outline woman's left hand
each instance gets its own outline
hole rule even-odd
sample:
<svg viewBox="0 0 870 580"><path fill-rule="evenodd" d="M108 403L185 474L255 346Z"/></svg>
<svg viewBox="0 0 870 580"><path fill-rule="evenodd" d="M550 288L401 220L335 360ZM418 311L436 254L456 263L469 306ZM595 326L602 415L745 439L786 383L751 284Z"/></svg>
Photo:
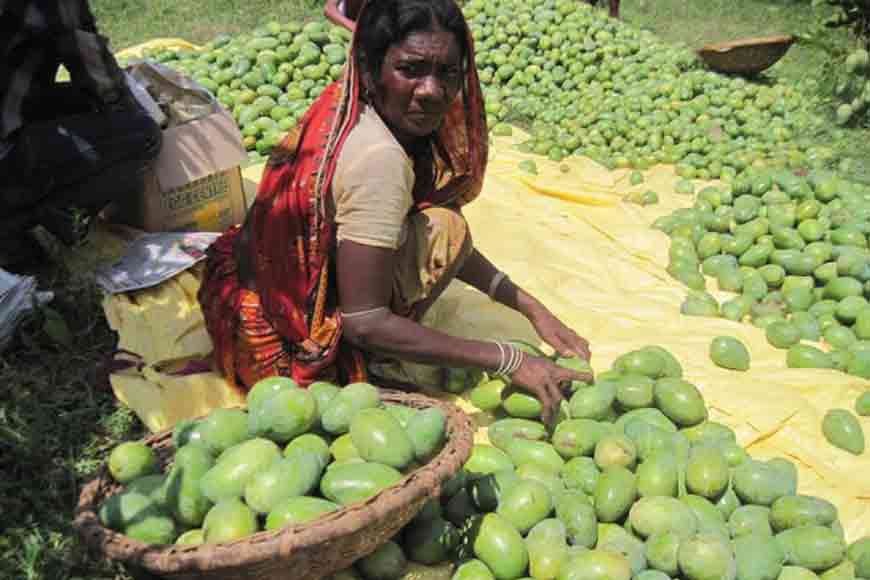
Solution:
<svg viewBox="0 0 870 580"><path fill-rule="evenodd" d="M588 361L591 355L589 342L564 324L548 311L543 311L530 319L536 331L543 341L550 345L561 356L570 356L574 355Z"/></svg>

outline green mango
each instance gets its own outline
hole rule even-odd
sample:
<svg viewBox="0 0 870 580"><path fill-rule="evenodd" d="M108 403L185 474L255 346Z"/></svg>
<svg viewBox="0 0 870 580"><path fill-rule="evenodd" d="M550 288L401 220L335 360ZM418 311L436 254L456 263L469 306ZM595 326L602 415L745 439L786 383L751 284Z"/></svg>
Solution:
<svg viewBox="0 0 870 580"><path fill-rule="evenodd" d="M785 559L785 555L780 546L773 537L762 534L746 534L735 539L733 544L737 569L737 577L741 580L778 580Z"/></svg>
<svg viewBox="0 0 870 580"><path fill-rule="evenodd" d="M616 400L620 407L625 410L629 410L647 407L652 407L654 400L653 393L654 381L652 378L642 375L629 374L624 376L617 382L616 395Z"/></svg>
<svg viewBox="0 0 870 580"><path fill-rule="evenodd" d="M640 349L634 350L617 357L613 364L613 369L619 371L622 375L633 374L643 375L655 379L663 376L669 367L669 363L659 350L648 347L645 347Z"/></svg>
<svg viewBox="0 0 870 580"><path fill-rule="evenodd" d="M385 489L399 482L403 477L400 472L390 466L371 462L361 462L339 465L327 470L320 482L320 491L325 498L338 504L347 505L363 501L375 495Z"/></svg>
<svg viewBox="0 0 870 580"><path fill-rule="evenodd" d="M856 567L855 571L858 576L864 578L870 577L870 536L866 536L856 540L850 544L847 549L847 558L854 563Z"/></svg>
<svg viewBox="0 0 870 580"><path fill-rule="evenodd" d="M754 301L751 297L741 295L724 302L720 305L720 315L724 318L734 321L741 321L750 313L751 307Z"/></svg>
<svg viewBox="0 0 870 580"><path fill-rule="evenodd" d="M575 419L586 419L601 420L605 418L610 411L616 396L616 383L612 381L606 381L598 380L590 388L581 389L574 393L569 401L570 416Z"/></svg>
<svg viewBox="0 0 870 580"><path fill-rule="evenodd" d="M766 281L757 270L744 270L744 275L742 289L743 295L755 301L762 300L768 291L768 286Z"/></svg>
<svg viewBox="0 0 870 580"><path fill-rule="evenodd" d="M219 408L213 410L204 418L200 420L198 427L201 437L201 443L205 445L213 455L217 456L227 449L250 438L248 430L248 415L244 410Z"/></svg>
<svg viewBox="0 0 870 580"><path fill-rule="evenodd" d="M683 577L687 580L728 579L736 577L736 564L732 549L727 540L716 534L701 533L681 542L678 551L678 563Z"/></svg>
<svg viewBox="0 0 870 580"><path fill-rule="evenodd" d="M205 446L194 443L182 446L175 454L174 463L168 474L164 483L166 494L166 506L178 523L187 527L197 527L201 525L206 513L212 507L213 503L205 494L200 485L201 478L215 463L214 457L210 454Z"/></svg>
<svg viewBox="0 0 870 580"><path fill-rule="evenodd" d="M467 488L475 507L482 512L488 512L495 511L502 497L516 485L521 480L512 467L477 477L468 482Z"/></svg>
<svg viewBox="0 0 870 580"><path fill-rule="evenodd" d="M459 565L450 580L496 580L492 572L481 560L476 559L472 559L464 562Z"/></svg>
<svg viewBox="0 0 870 580"><path fill-rule="evenodd" d="M740 505L740 501L736 494L733 490L732 486L729 485L724 493L716 500L715 505L722 514L726 521Z"/></svg>
<svg viewBox="0 0 870 580"><path fill-rule="evenodd" d="M490 442L496 447L506 452L508 444L515 438L533 440L543 440L548 438L548 433L546 427L540 422L519 418L506 418L493 422L487 429L487 435Z"/></svg>
<svg viewBox="0 0 870 580"><path fill-rule="evenodd" d="M689 492L712 500L719 497L728 486L730 477L729 466L722 452L716 445L704 445L692 449L686 469L686 485Z"/></svg>
<svg viewBox="0 0 870 580"><path fill-rule="evenodd" d="M674 497L662 496L649 496L640 498L630 509L628 518L633 532L644 539L654 535L659 535L671 532L678 534L681 538L688 538L696 533L698 522L694 513L690 507Z"/></svg>
<svg viewBox="0 0 870 580"><path fill-rule="evenodd" d="M500 407L502 403L502 396L503 392L507 387L507 383L503 380L499 378L495 378L480 384L469 392L469 400L474 406L483 411L491 411Z"/></svg>
<svg viewBox="0 0 870 580"><path fill-rule="evenodd" d="M737 507L728 519L728 526L732 537L737 538L746 535L764 535L772 537L774 534L770 521L770 517L771 508L764 506L749 504Z"/></svg>
<svg viewBox="0 0 870 580"><path fill-rule="evenodd" d="M330 446L330 452L335 462L345 461L349 459L360 458L359 452L356 448L349 433L345 433L334 440Z"/></svg>
<svg viewBox="0 0 870 580"><path fill-rule="evenodd" d="M790 347L787 352L786 359L786 365L790 368L833 368L833 364L828 354L821 350L810 345L797 344Z"/></svg>
<svg viewBox="0 0 870 580"><path fill-rule="evenodd" d="M620 465L632 469L636 462L637 454L637 450L632 440L624 434L614 433L604 435L596 445L593 456L596 464L601 470L614 465Z"/></svg>
<svg viewBox="0 0 870 580"><path fill-rule="evenodd" d="M825 571L819 575L820 580L856 580L855 570L856 572L856 565L852 562L848 560L843 560L841 563Z"/></svg>
<svg viewBox="0 0 870 580"><path fill-rule="evenodd" d="M562 468L560 474L566 488L570 490L577 490L587 494L593 493L595 486L600 475L600 471L592 458L588 457L575 457L568 460Z"/></svg>
<svg viewBox="0 0 870 580"><path fill-rule="evenodd" d="M204 543L219 543L228 542L254 534L259 528L255 512L246 505L237 497L221 499L209 510L204 519L202 526Z"/></svg>
<svg viewBox="0 0 870 580"><path fill-rule="evenodd" d="M554 496L565 491L565 486L560 477L560 472L549 467L536 462L528 462L517 466L516 473L522 479L528 479L538 481L546 486Z"/></svg>
<svg viewBox="0 0 870 580"><path fill-rule="evenodd" d="M667 533L652 535L648 537L645 544L645 554L649 568L666 575L665 578L679 575L678 554L679 547L684 537L675 532L665 532Z"/></svg>
<svg viewBox="0 0 870 580"><path fill-rule="evenodd" d="M688 294L681 305L680 312L685 315L694 316L718 317L719 307L718 303L715 298L705 292L693 291Z"/></svg>
<svg viewBox="0 0 870 580"><path fill-rule="evenodd" d="M540 417L543 407L540 401L532 395L524 392L509 389L503 392L502 408L509 416L517 418L535 419Z"/></svg>
<svg viewBox="0 0 870 580"><path fill-rule="evenodd" d="M845 369L848 374L866 379L870 378L870 351L864 350L851 350L846 369Z"/></svg>
<svg viewBox="0 0 870 580"><path fill-rule="evenodd" d="M463 488L451 496L444 508L443 517L459 528L463 528L467 522L472 520L479 515L470 492Z"/></svg>
<svg viewBox="0 0 870 580"><path fill-rule="evenodd" d="M377 407L380 403L380 395L376 387L367 383L352 383L342 388L328 403L321 416L321 424L326 431L334 435L339 435L349 432L351 421L360 410Z"/></svg>
<svg viewBox="0 0 870 580"><path fill-rule="evenodd" d="M632 571L628 559L623 555L614 551L594 549L582 552L570 558L564 563L557 580L632 580Z"/></svg>
<svg viewBox="0 0 870 580"><path fill-rule="evenodd" d="M493 573L498 580L513 580L521 577L526 570L529 563L528 550L520 533L505 519L497 513L483 515L472 541L473 554L484 563Z"/></svg>
<svg viewBox="0 0 870 580"><path fill-rule="evenodd" d="M606 522L613 522L622 518L629 510L637 495L636 476L623 466L613 466L602 471L595 488L594 497L595 508L599 521Z"/></svg>
<svg viewBox="0 0 870 580"><path fill-rule="evenodd" d="M413 423L419 412L417 409L404 405L392 403L387 403L383 405L383 409L392 415L399 423L403 429L407 429L409 425Z"/></svg>
<svg viewBox="0 0 870 580"><path fill-rule="evenodd" d="M788 321L798 328L801 340L814 341L818 341L821 337L821 330L818 322L813 315L808 312L794 312Z"/></svg>
<svg viewBox="0 0 870 580"><path fill-rule="evenodd" d="M680 467L673 453L664 451L659 453L654 453L642 462L636 470L638 495L642 497L655 496L669 496L673 497L677 496Z"/></svg>
<svg viewBox="0 0 870 580"><path fill-rule="evenodd" d="M790 493L791 484L784 475L782 468L756 460L749 460L743 462L732 471L732 484L736 493L742 502L757 505L770 506L779 498Z"/></svg>
<svg viewBox="0 0 870 580"><path fill-rule="evenodd" d="M367 579L393 579L400 578L404 573L407 567L407 560L402 549L396 542L389 540L382 544L373 552L358 560L355 565Z"/></svg>
<svg viewBox="0 0 870 580"><path fill-rule="evenodd" d="M822 424L822 431L825 438L829 443L854 455L861 455L865 448L865 437L861 426L854 414L845 409L830 409L825 414Z"/></svg>
<svg viewBox="0 0 870 580"><path fill-rule="evenodd" d="M863 286L860 281L854 278L845 276L841 276L832 280L825 285L823 297L838 301L850 296L863 296Z"/></svg>
<svg viewBox="0 0 870 580"><path fill-rule="evenodd" d="M436 518L431 520L410 522L403 530L404 535L403 548L408 559L418 563L430 566L439 564L448 560L450 554L459 542L459 533L453 524L446 520L440 518Z"/></svg>
<svg viewBox="0 0 870 580"><path fill-rule="evenodd" d="M870 389L861 394L855 401L855 413L860 416L870 416Z"/></svg>
<svg viewBox="0 0 870 580"><path fill-rule="evenodd" d="M739 293L742 289L743 281L743 274L739 269L727 268L723 268L719 270L717 278L717 283L719 290L723 291Z"/></svg>
<svg viewBox="0 0 870 580"><path fill-rule="evenodd" d="M818 497L803 495L787 495L779 498L772 504L769 519L773 530L777 532L804 525L818 525L827 526L833 523L837 517L836 507L828 501Z"/></svg>
<svg viewBox="0 0 870 580"><path fill-rule="evenodd" d="M653 455L660 452L673 451L675 444L674 432L667 431L640 418L636 418L627 422L624 428L625 434L634 444L634 450L636 455L641 461L645 461Z"/></svg>
<svg viewBox="0 0 870 580"><path fill-rule="evenodd" d="M534 526L549 516L553 509L553 499L548 488L540 482L529 480L521 480L509 488L501 498L496 512L515 527L521 534L525 534Z"/></svg>
<svg viewBox="0 0 870 580"><path fill-rule="evenodd" d="M406 429L414 450L414 456L417 461L426 462L435 456L441 449L446 439L446 414L439 407L431 407L418 412L413 420Z"/></svg>
<svg viewBox="0 0 870 580"><path fill-rule="evenodd" d="M351 420L349 430L351 439L361 458L366 461L380 463L400 470L406 467L415 457L415 449L409 434L389 412L378 408L366 408L358 411Z"/></svg>
<svg viewBox="0 0 870 580"><path fill-rule="evenodd" d="M724 336L718 336L713 339L710 345L709 354L712 361L718 366L728 369L742 371L748 370L750 363L750 356L748 350L743 343L734 337Z"/></svg>
<svg viewBox="0 0 870 580"><path fill-rule="evenodd" d="M507 452L509 457L515 465L531 462L538 463L551 469L557 471L561 470L565 462L553 446L549 443L545 441L537 441L521 439L515 439L508 444Z"/></svg>
<svg viewBox="0 0 870 580"><path fill-rule="evenodd" d="M813 572L806 568L795 566L783 566L777 580L818 580L819 577Z"/></svg>
<svg viewBox="0 0 870 580"><path fill-rule="evenodd" d="M756 243L750 247L738 257L738 264L758 268L767 265L770 255L775 250L773 244Z"/></svg>
<svg viewBox="0 0 870 580"><path fill-rule="evenodd" d="M317 412L318 422L329 402L341 389L336 385L332 383L324 381L315 381L306 388L314 397L317 404ZM404 409L409 407L400 406Z"/></svg>
<svg viewBox="0 0 870 580"><path fill-rule="evenodd" d="M621 415L613 424L613 430L625 432L625 427L635 419L639 419L668 432L673 433L677 433L677 426L663 413L657 408L651 407L632 410ZM654 390L654 398L655 396L655 388Z"/></svg>
<svg viewBox="0 0 870 580"><path fill-rule="evenodd" d="M766 327L765 332L768 343L777 348L786 349L798 343L801 338L801 334L800 330L796 325L789 321L778 321L772 323Z"/></svg>
<svg viewBox="0 0 870 580"><path fill-rule="evenodd" d="M711 501L704 497L692 494L686 494L680 496L679 500L688 506L693 512L697 519L699 533L711 533L716 534L724 538L729 538L729 530L723 514Z"/></svg>
<svg viewBox="0 0 870 580"><path fill-rule="evenodd" d="M573 545L582 546L591 549L597 543L598 533L598 521L596 511L584 493L576 491L567 491L556 496L554 503L556 517L565 525L567 536Z"/></svg>
<svg viewBox="0 0 870 580"><path fill-rule="evenodd" d="M291 440L285 447L283 451L283 457L288 458L292 457L298 454L311 454L318 458L322 468L325 468L329 463L331 459L331 453L329 443L321 436L314 433L307 433L298 436Z"/></svg>
<svg viewBox="0 0 870 580"><path fill-rule="evenodd" d="M465 465L465 471L472 475L482 475L501 470L514 468L514 463L504 451L489 445L481 444L475 444L472 448L470 456Z"/></svg>
<svg viewBox="0 0 870 580"><path fill-rule="evenodd" d="M206 472L202 475L199 484L203 494L215 503L223 499L238 498L242 496L246 484L255 474L281 458L281 450L273 441L261 438L253 438L229 448L219 456L216 463Z"/></svg>
<svg viewBox="0 0 870 580"><path fill-rule="evenodd" d="M249 507L260 514L269 514L279 502L289 497L306 495L316 488L323 470L322 464L319 458L312 454L299 454L292 457L279 459L264 469L253 475L246 484L244 488L244 500Z"/></svg>
<svg viewBox="0 0 870 580"><path fill-rule="evenodd" d="M788 529L776 534L775 538L785 555L785 563L806 568L815 571L821 571L829 569L839 564L845 557L846 546L844 540L826 526L807 525Z"/></svg>
<svg viewBox="0 0 870 580"><path fill-rule="evenodd" d="M734 268L738 266L737 258L732 255L721 254L712 256L703 260L701 264L701 270L704 275L717 277L720 270L724 268Z"/></svg>
<svg viewBox="0 0 870 580"><path fill-rule="evenodd" d="M704 421L707 417L707 410L702 395L694 385L681 379L664 378L657 381L654 390L655 403L662 413L675 423L681 426L691 426Z"/></svg>
<svg viewBox="0 0 870 580"><path fill-rule="evenodd" d="M555 449L562 457L571 458L592 454L598 441L605 435L611 431L612 427L608 424L590 419L569 419L558 424L552 436L552 444Z"/></svg>
<svg viewBox="0 0 870 580"><path fill-rule="evenodd" d="M558 519L551 518L542 520L531 529L525 538L529 557L529 575L536 580L548 580L556 578L561 567L568 557L567 533L565 525Z"/></svg>

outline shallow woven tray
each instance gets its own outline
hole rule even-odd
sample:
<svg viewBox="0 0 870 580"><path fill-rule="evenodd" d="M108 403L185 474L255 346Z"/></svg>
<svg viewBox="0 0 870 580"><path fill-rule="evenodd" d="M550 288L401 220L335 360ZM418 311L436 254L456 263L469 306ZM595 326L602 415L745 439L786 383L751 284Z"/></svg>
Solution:
<svg viewBox="0 0 870 580"><path fill-rule="evenodd" d="M697 52L709 68L723 73L756 74L768 68L781 59L796 39L792 36L784 35L737 39L733 41L711 44L704 46Z"/></svg>
<svg viewBox="0 0 870 580"><path fill-rule="evenodd" d="M474 431L470 420L457 406L424 396L382 389L382 400L422 409L439 406L447 415L447 438L443 449L432 461L403 478L399 483L362 502L348 506L305 524L259 533L230 543L187 546L145 544L103 527L99 520L97 510L106 497L120 490L121 486L113 482L106 468L82 489L73 524L81 538L96 555L120 561L151 574L175 580L317 580L347 567L357 559L370 553L394 535L417 514L427 499L440 493L440 486L460 469L470 455ZM162 466L167 464L172 455L171 430L147 438L145 442L156 450Z"/></svg>

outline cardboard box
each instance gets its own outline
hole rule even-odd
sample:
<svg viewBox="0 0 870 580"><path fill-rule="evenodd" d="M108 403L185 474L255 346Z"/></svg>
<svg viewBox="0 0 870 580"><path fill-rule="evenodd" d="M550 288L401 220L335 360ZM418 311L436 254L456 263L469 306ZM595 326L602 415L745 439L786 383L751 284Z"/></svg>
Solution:
<svg viewBox="0 0 870 580"><path fill-rule="evenodd" d="M117 201L112 211L107 214L110 219L150 232L163 231L208 231L219 232L243 221L248 205L241 175L241 164L246 158L242 137L234 120L224 109L198 119L164 129L162 148L153 168L146 177L146 186L142 197Z"/></svg>

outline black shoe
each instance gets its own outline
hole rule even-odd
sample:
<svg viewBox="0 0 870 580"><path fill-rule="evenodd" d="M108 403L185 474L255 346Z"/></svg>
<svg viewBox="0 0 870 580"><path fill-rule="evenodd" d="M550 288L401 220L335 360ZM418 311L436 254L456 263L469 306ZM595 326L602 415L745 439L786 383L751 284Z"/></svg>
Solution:
<svg viewBox="0 0 870 580"><path fill-rule="evenodd" d="M68 246L77 246L83 244L87 237L93 215L89 211L74 207L64 207L52 205L43 205L36 210L38 221L44 228Z"/></svg>
<svg viewBox="0 0 870 580"><path fill-rule="evenodd" d="M10 272L17 273L31 270L35 267L43 266L47 259L47 253L31 232L23 232L15 237L8 237L0 238L0 267Z"/></svg>

